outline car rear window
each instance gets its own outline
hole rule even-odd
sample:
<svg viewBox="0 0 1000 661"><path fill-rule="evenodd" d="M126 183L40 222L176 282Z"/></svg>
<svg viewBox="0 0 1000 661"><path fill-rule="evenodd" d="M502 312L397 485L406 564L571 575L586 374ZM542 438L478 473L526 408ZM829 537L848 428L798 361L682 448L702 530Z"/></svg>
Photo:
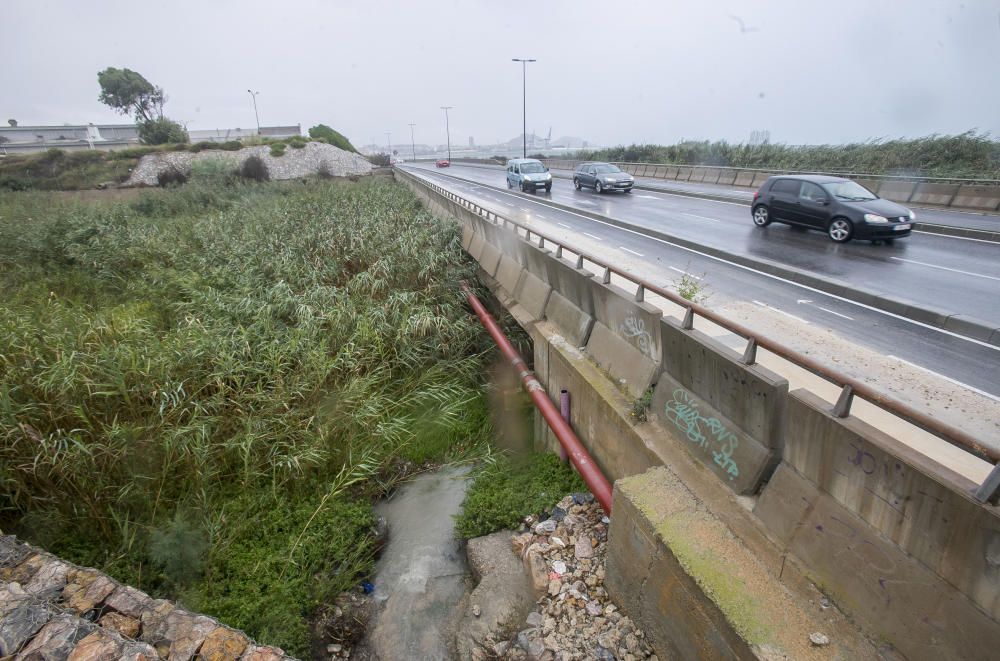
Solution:
<svg viewBox="0 0 1000 661"><path fill-rule="evenodd" d="M794 195L798 195L801 182L799 180L789 179L780 179L773 184L772 191L776 193L781 193Z"/></svg>

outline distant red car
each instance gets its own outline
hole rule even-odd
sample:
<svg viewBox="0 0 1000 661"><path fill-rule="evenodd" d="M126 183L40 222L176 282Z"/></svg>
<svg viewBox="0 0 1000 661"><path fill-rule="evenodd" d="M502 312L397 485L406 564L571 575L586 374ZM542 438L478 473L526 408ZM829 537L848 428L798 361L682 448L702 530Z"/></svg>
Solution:
<svg viewBox="0 0 1000 661"><path fill-rule="evenodd" d="M436 167L449 167L450 165L450 161L446 159L441 159L437 161L436 162Z"/></svg>

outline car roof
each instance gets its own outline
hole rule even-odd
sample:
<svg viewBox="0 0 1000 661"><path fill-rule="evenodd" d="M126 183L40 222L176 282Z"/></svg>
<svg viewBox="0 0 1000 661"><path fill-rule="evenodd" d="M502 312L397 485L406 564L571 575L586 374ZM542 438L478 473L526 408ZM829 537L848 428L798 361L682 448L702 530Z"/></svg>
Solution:
<svg viewBox="0 0 1000 661"><path fill-rule="evenodd" d="M780 178L814 182L815 183L838 183L851 181L850 179L828 175L793 174L786 174L782 175L774 175L769 179L776 179Z"/></svg>
<svg viewBox="0 0 1000 661"><path fill-rule="evenodd" d="M540 163L541 161L537 159L529 158L517 158L513 159L509 159L507 163L517 163L532 162L536 162Z"/></svg>

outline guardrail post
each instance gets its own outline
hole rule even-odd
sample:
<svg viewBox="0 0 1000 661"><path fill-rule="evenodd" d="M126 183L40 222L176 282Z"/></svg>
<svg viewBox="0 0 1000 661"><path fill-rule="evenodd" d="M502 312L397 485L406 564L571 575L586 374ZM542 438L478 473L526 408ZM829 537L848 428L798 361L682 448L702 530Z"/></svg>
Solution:
<svg viewBox="0 0 1000 661"><path fill-rule="evenodd" d="M556 250L555 257L558 258L562 258L563 254L563 249L562 245L558 245Z"/></svg>
<svg viewBox="0 0 1000 661"><path fill-rule="evenodd" d="M689 307L686 310L685 315L682 321L681 328L685 330L692 330L694 326L694 312L693 308Z"/></svg>
<svg viewBox="0 0 1000 661"><path fill-rule="evenodd" d="M1000 464L996 464L993 468L988 476L978 488L974 495L977 500L982 503L987 503L996 504L1000 495Z"/></svg>
<svg viewBox="0 0 1000 661"><path fill-rule="evenodd" d="M610 267L605 267L604 273L602 279L602 284L610 284L611 280L611 274Z"/></svg>
<svg viewBox="0 0 1000 661"><path fill-rule="evenodd" d="M748 340L742 359L743 363L749 366L756 364L757 343L756 338L752 337Z"/></svg>
<svg viewBox="0 0 1000 661"><path fill-rule="evenodd" d="M543 249L544 249L545 245L545 240L543 236L539 236L538 247L538 248Z"/></svg>
<svg viewBox="0 0 1000 661"><path fill-rule="evenodd" d="M578 255L577 257L576 266L577 269L583 269L584 267L584 259L582 255Z"/></svg>
<svg viewBox="0 0 1000 661"><path fill-rule="evenodd" d="M845 418L850 415L851 407L853 402L854 394L853 389L851 385L845 385L842 390L838 399L838 400L833 409L833 414L839 418Z"/></svg>
<svg viewBox="0 0 1000 661"><path fill-rule="evenodd" d="M644 302L644 296L645 288L643 284L639 284L636 291L634 300L637 302Z"/></svg>

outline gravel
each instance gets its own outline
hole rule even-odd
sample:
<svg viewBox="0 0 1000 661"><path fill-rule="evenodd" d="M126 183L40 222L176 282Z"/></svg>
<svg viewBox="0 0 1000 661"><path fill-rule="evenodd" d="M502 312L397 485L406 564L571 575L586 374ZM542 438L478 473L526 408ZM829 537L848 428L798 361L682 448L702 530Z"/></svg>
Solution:
<svg viewBox="0 0 1000 661"><path fill-rule="evenodd" d="M575 494L562 499L554 510L562 520L546 519L533 526L535 519L531 518L524 532L513 537L513 548L527 566L531 566L530 555L543 561L549 577L548 590L537 600L535 608L508 640L487 640L486 650L477 650L472 659L497 658L515 660L562 661L598 659L624 661L657 660L642 630L612 602L604 587L608 524L603 512L590 494Z"/></svg>
<svg viewBox="0 0 1000 661"><path fill-rule="evenodd" d="M310 142L302 149L287 148L284 155L279 157L271 156L268 145L243 148L237 151L209 150L196 153L186 152L165 152L146 155L141 159L124 186L158 186L158 175L172 169L189 175L194 161L213 160L223 160L231 162L233 169L238 168L250 156L256 155L264 161L272 180L281 180L301 178L318 174L324 165L329 175L339 177L372 174L372 164L362 156L324 143Z"/></svg>

